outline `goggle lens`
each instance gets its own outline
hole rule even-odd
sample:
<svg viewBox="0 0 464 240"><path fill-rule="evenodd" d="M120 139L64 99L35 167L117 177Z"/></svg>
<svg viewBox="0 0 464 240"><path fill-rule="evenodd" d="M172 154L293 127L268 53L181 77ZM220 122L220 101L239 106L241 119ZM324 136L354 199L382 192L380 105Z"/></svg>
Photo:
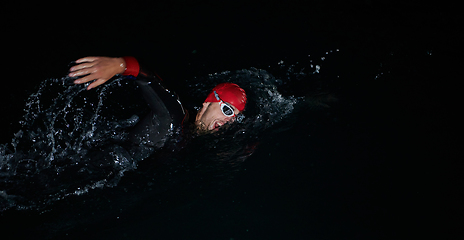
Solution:
<svg viewBox="0 0 464 240"><path fill-rule="evenodd" d="M216 91L214 91L214 92L216 99L221 102L219 102L222 113L227 117L231 117L235 115L234 110L231 106L222 101Z"/></svg>
<svg viewBox="0 0 464 240"><path fill-rule="evenodd" d="M225 103L220 103L221 105L221 110L223 114L227 117L235 116L234 115L234 111L230 106Z"/></svg>

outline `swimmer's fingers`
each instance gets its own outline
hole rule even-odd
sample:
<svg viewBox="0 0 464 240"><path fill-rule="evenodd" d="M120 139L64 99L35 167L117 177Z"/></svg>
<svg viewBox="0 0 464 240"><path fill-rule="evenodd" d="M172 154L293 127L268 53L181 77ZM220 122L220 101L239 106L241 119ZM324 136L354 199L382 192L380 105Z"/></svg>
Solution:
<svg viewBox="0 0 464 240"><path fill-rule="evenodd" d="M75 61L77 63L89 62L93 62L100 59L101 57L88 56L88 57L81 58Z"/></svg>
<svg viewBox="0 0 464 240"><path fill-rule="evenodd" d="M89 74L95 73L98 70L92 66L84 68L76 69L67 75L70 77L76 77L83 76Z"/></svg>
<svg viewBox="0 0 464 240"><path fill-rule="evenodd" d="M85 77L78 79L75 81L73 82L76 84L81 84L89 82L95 80L94 82L90 84L87 88L87 90L94 88L103 84L109 80L108 78L98 78L94 75L96 74L92 74Z"/></svg>
<svg viewBox="0 0 464 240"><path fill-rule="evenodd" d="M104 83L110 79L117 74L122 74L125 69L125 61L121 58L99 57L87 57L76 60L78 64L70 69L69 77L83 77L74 81L75 84L80 84L96 80L95 82L89 85L87 89L91 89Z"/></svg>
<svg viewBox="0 0 464 240"><path fill-rule="evenodd" d="M80 59L79 59L74 62L74 63L78 64L69 69L69 73L70 71L71 73L81 69L88 68L92 67L96 65L101 61L102 57L85 57ZM79 74L78 76L80 76ZM70 75L71 77L71 74Z"/></svg>
<svg viewBox="0 0 464 240"><path fill-rule="evenodd" d="M94 74L90 74L90 75L80 78L74 81L75 84L81 84L86 83L93 80L97 79Z"/></svg>
<svg viewBox="0 0 464 240"><path fill-rule="evenodd" d="M89 90L103 84L107 81L108 81L108 79L104 79L100 78L101 79L98 79L92 83L87 87L87 90Z"/></svg>
<svg viewBox="0 0 464 240"><path fill-rule="evenodd" d="M86 62L82 63L78 65L71 67L69 70L70 73L86 68L90 68L94 66L95 66L96 63L94 62Z"/></svg>

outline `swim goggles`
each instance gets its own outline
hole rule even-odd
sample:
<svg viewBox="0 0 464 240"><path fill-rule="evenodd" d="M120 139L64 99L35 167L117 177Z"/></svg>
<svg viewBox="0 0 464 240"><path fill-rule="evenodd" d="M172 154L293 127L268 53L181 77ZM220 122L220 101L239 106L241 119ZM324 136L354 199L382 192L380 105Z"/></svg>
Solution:
<svg viewBox="0 0 464 240"><path fill-rule="evenodd" d="M223 114L227 117L234 117L235 115L233 107L231 106L227 103L222 100L219 96L215 90L214 93L214 94L217 100L221 102L218 103L220 104L220 108Z"/></svg>

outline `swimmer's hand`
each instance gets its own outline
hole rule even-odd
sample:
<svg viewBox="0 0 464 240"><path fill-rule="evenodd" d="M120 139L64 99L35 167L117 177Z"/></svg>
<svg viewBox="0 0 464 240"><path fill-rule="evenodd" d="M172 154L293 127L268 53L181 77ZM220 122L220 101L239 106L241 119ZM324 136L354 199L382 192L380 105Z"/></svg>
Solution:
<svg viewBox="0 0 464 240"><path fill-rule="evenodd" d="M83 77L74 81L75 84L81 84L89 82L95 80L95 81L88 86L87 91L102 84L106 82L110 79L117 74L122 74L125 70L126 64L123 58L99 57L85 57L75 61L76 65L70 68L68 76L71 77Z"/></svg>

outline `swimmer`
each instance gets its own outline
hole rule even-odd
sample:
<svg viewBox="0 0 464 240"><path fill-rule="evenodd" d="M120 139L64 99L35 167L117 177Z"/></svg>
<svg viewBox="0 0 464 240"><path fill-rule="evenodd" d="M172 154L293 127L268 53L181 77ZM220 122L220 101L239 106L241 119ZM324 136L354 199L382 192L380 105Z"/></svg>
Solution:
<svg viewBox="0 0 464 240"><path fill-rule="evenodd" d="M74 82L76 84L81 84L93 81L86 89L89 90L105 83L116 75L121 74L125 76L131 76L135 79L141 90L143 96L151 109L151 113L144 119L139 122L134 134L132 134L134 139L141 139L151 143L153 145L162 146L166 135L174 128L182 126L188 117L188 113L184 109L177 96L164 88L161 84L161 79L140 66L139 62L133 57L122 57L118 58L104 57L85 57L75 61L76 65L70 68L68 77L78 77ZM198 131L211 132L216 131L227 123L232 123L236 118L245 108L247 99L245 91L237 85L232 83L222 83L214 87L205 100L197 114L194 123Z"/></svg>

